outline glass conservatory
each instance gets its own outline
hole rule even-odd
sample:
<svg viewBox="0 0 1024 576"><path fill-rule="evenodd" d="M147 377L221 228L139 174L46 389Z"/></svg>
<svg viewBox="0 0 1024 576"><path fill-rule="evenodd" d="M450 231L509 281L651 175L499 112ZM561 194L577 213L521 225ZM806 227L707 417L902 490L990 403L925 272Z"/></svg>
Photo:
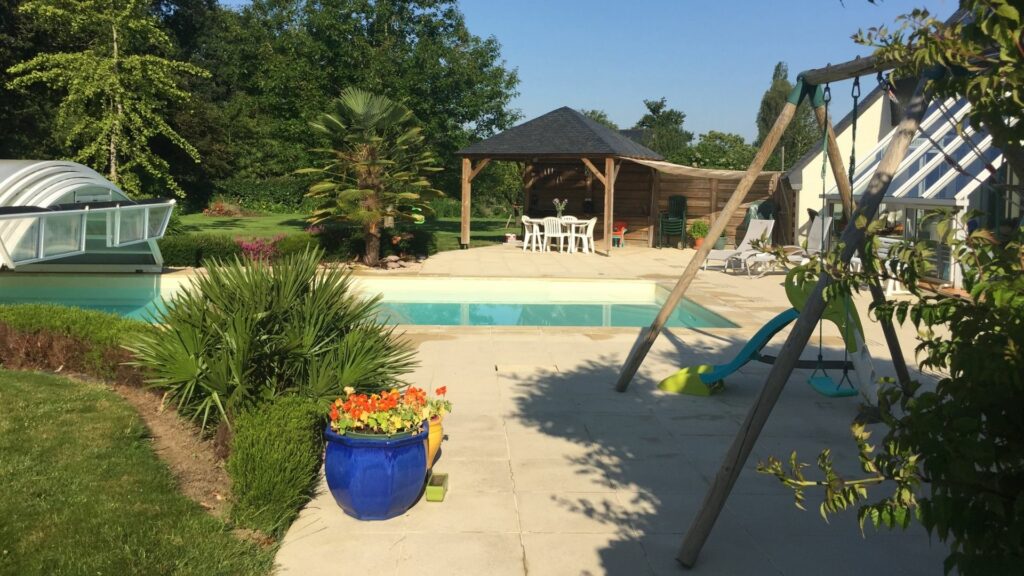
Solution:
<svg viewBox="0 0 1024 576"><path fill-rule="evenodd" d="M175 203L170 199L131 200L116 186L91 169L76 163L64 161L0 160L0 267L20 271L99 271L160 272L162 261L156 240L163 236Z"/></svg>
<svg viewBox="0 0 1024 576"><path fill-rule="evenodd" d="M992 137L967 125L965 119L970 110L969 102L950 100L932 103L921 125L921 130L908 149L907 155L896 171L882 206L882 217L887 224L882 239L883 245L904 239L921 240L939 240L934 221L925 219L927 213L937 210L959 211L979 210L985 213L982 221L971 224L995 230L1007 219L1021 218L1020 198L1008 192L1006 184L1014 184L1012 173L1005 164L1003 154L992 145ZM853 184L854 197L858 198L866 188L895 131L894 129L857 163ZM935 254L936 280L955 286L960 286L960 270L954 265L949 248L940 244ZM838 189L834 187L825 194L832 214L837 217L843 214Z"/></svg>

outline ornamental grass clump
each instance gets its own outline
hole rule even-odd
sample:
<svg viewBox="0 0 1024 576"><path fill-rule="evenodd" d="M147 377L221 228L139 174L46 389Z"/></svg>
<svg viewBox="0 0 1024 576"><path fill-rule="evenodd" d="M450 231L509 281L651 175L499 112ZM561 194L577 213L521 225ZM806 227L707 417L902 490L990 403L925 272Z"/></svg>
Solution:
<svg viewBox="0 0 1024 576"><path fill-rule="evenodd" d="M130 345L137 365L147 371L149 384L166 392L167 401L175 403L182 414L198 420L204 428L222 422L229 427L234 415L282 395L299 395L326 403L347 388L369 393L406 387L401 378L415 366L414 350L377 316L379 296L366 299L355 292L349 272L317 267L323 253L313 249L279 259L272 267L264 261L211 260L205 274L194 277L189 288L181 291L156 318L158 328Z"/></svg>

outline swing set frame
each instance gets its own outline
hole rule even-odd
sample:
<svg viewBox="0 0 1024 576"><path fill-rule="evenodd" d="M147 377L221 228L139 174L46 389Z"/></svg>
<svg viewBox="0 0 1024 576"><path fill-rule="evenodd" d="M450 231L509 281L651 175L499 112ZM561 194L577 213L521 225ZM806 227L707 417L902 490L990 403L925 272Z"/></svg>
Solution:
<svg viewBox="0 0 1024 576"><path fill-rule="evenodd" d="M904 114L858 205L854 203L849 175L846 171L824 100L823 84L886 71L895 66L867 57L802 72L773 126L764 139L750 166L709 231L708 237L681 275L656 318L648 329L641 331L622 368L615 387L618 392L625 392L672 311L686 292L715 242L722 234L728 221L744 200L756 177L764 167L802 101L808 101L825 136L825 151L840 194L844 213L850 219L841 236L842 245L841 262L845 267L858 251L864 260L866 226L854 225L859 221L866 223L874 220L894 174L918 131L930 100L925 88L929 80L941 77L943 70L930 69L920 78ZM821 275L775 361L756 402L752 406L732 443L695 519L683 539L676 559L685 567L692 568L759 436L825 309L824 291L833 281L828 275ZM903 385L910 381L909 371L892 321L882 317L880 321L898 381ZM873 301L879 303L885 300L880 281L874 280L868 286Z"/></svg>

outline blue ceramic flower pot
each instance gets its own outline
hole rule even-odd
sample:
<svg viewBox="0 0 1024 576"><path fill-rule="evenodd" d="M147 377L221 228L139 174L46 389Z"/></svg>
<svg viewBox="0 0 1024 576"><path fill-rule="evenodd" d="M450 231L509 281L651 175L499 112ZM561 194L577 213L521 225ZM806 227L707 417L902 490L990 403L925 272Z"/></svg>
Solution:
<svg viewBox="0 0 1024 576"><path fill-rule="evenodd" d="M353 437L334 433L329 426L325 431L326 446L325 461L325 473L328 486L336 502L348 514L360 520L385 520L402 514L417 501L423 489L426 475L426 445L428 426L424 423L422 432L402 438Z"/></svg>

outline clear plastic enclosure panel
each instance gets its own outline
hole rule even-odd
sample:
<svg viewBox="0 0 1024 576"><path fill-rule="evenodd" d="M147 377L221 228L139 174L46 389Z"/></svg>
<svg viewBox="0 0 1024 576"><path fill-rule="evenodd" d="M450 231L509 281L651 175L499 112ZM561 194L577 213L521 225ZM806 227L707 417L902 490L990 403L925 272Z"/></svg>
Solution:
<svg viewBox="0 0 1024 576"><path fill-rule="evenodd" d="M145 240L144 219L145 209L140 209L123 208L119 211L120 219L120 223L118 233L117 244L126 244Z"/></svg>
<svg viewBox="0 0 1024 576"><path fill-rule="evenodd" d="M58 255L78 252L82 251L82 214L59 214L45 217L43 252L44 258Z"/></svg>
<svg viewBox="0 0 1024 576"><path fill-rule="evenodd" d="M164 231L164 224L172 208L171 206L150 207L148 222L147 238L155 238L163 235Z"/></svg>
<svg viewBox="0 0 1024 576"><path fill-rule="evenodd" d="M36 217L29 218L8 220L4 223L7 227L5 236L9 238L17 238L20 233L20 238L13 247L8 245L9 254L14 263L37 259L39 255L38 248L40 219Z"/></svg>

